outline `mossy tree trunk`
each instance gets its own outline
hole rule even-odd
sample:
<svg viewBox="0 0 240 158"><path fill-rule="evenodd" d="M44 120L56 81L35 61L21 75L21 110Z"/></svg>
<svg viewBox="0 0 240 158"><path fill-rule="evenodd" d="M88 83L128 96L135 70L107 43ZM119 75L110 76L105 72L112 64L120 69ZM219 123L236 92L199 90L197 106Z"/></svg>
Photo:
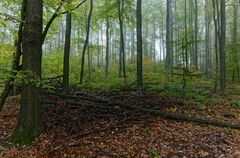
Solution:
<svg viewBox="0 0 240 158"><path fill-rule="evenodd" d="M23 71L30 71L38 77L42 76L41 75L41 65L42 43L42 23L43 1L41 0L26 0L26 5L25 20L23 32L23 40L22 44L23 52L23 57L22 61L23 65ZM21 96L22 98L20 112L17 125L15 130L12 136L12 140L14 143L18 143L22 145L25 144L30 144L35 138L35 137L39 135L42 129L42 117L40 101L40 89L34 84L29 82L22 85L22 91Z"/></svg>

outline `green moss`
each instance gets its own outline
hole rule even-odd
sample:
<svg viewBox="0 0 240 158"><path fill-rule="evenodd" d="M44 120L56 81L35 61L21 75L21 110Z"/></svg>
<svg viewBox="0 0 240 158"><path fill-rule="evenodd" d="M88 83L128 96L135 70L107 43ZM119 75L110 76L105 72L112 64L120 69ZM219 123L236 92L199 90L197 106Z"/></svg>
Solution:
<svg viewBox="0 0 240 158"><path fill-rule="evenodd" d="M10 139L11 142L15 144L18 144L22 146L25 145L29 145L33 142L35 138L39 136L41 134L42 128L37 129L35 130L31 130L29 129L25 131L21 128L23 127L17 127L14 131Z"/></svg>
<svg viewBox="0 0 240 158"><path fill-rule="evenodd" d="M9 101L13 101L17 103L18 104L20 104L21 99L21 95L16 95L18 96L12 96L8 98Z"/></svg>
<svg viewBox="0 0 240 158"><path fill-rule="evenodd" d="M240 101L238 100L233 100L229 101L229 104L234 107L239 107L240 105Z"/></svg>

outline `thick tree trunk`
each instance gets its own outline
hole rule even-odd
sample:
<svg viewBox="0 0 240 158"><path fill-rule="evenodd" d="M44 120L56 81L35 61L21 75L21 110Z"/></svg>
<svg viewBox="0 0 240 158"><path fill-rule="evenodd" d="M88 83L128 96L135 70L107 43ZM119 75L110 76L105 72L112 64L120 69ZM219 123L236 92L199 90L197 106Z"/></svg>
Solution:
<svg viewBox="0 0 240 158"><path fill-rule="evenodd" d="M42 28L43 0L26 0L26 11L24 24L23 37L22 48L23 46L23 70L31 72L38 78L42 77L41 76L41 66L42 44ZM15 143L24 144L28 144L32 142L36 136L40 134L42 130L42 117L40 101L40 89L35 84L31 82L26 82L28 83L23 83L22 87L21 100L21 106L17 125L14 132L12 136L12 141Z"/></svg>

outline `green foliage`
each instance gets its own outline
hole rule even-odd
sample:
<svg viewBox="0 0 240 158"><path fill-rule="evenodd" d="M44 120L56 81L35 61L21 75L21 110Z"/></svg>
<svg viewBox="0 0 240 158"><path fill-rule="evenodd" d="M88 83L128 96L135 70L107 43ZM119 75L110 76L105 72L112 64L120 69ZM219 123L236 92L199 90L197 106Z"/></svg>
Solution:
<svg viewBox="0 0 240 158"><path fill-rule="evenodd" d="M18 96L10 96L8 99L8 100L16 102L18 104L20 104L21 99L21 95L16 95Z"/></svg>
<svg viewBox="0 0 240 158"><path fill-rule="evenodd" d="M207 109L207 105L203 102L199 103L198 102L197 108L200 110L206 110Z"/></svg>
<svg viewBox="0 0 240 158"><path fill-rule="evenodd" d="M190 91L191 92L186 92L185 98L190 99L197 100L195 101L203 102L205 100L205 96L202 95L198 93Z"/></svg>
<svg viewBox="0 0 240 158"><path fill-rule="evenodd" d="M157 152L156 149L152 148L150 150L150 154L152 158L158 158L159 157Z"/></svg>
<svg viewBox="0 0 240 158"><path fill-rule="evenodd" d="M236 99L229 101L229 104L232 106L236 107L240 107L240 100L234 100Z"/></svg>
<svg viewBox="0 0 240 158"><path fill-rule="evenodd" d="M216 97L212 97L214 98L210 98L208 101L208 104L213 105L221 104L225 102L225 100L221 98Z"/></svg>
<svg viewBox="0 0 240 158"><path fill-rule="evenodd" d="M153 131L153 129L149 127L145 128L144 130L147 134L151 134Z"/></svg>

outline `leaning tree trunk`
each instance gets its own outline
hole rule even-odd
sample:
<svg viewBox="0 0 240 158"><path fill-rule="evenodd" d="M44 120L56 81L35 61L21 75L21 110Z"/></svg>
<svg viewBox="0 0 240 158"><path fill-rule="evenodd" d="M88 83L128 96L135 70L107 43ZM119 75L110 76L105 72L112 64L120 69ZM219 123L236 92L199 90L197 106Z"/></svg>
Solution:
<svg viewBox="0 0 240 158"><path fill-rule="evenodd" d="M26 0L26 6L25 19L24 23L22 49L23 47L23 56L22 60L23 66L23 71L27 71L33 73L34 79L37 79L41 77L41 65L42 43L42 28L43 0ZM22 97L20 111L17 125L14 132L12 136L12 141L15 143L24 144L28 144L32 142L36 136L40 134L42 130L42 117L40 101L40 89L33 81L32 83L30 79L28 82L23 83L22 88L21 99ZM31 76L25 76L28 78Z"/></svg>
<svg viewBox="0 0 240 158"><path fill-rule="evenodd" d="M87 32L85 41L82 54L81 70L80 75L80 84L84 83L83 82L84 74L84 68L85 58L85 54L88 44L89 40L90 26L91 20L93 9L93 0L90 0L90 9L87 21L87 30L86 30Z"/></svg>
<svg viewBox="0 0 240 158"><path fill-rule="evenodd" d="M23 0L22 2L21 17L21 21L19 27L18 34L18 38L16 42L16 52L14 56L12 68L13 72L13 76L14 76L18 73L15 71L19 71L21 68L20 64L20 60L22 53L22 35L23 27L25 19L26 1L27 0ZM1 111L10 92L13 88L13 86L12 82L16 81L14 77L10 77L7 81L5 85L4 91L2 93L0 99L0 111Z"/></svg>

